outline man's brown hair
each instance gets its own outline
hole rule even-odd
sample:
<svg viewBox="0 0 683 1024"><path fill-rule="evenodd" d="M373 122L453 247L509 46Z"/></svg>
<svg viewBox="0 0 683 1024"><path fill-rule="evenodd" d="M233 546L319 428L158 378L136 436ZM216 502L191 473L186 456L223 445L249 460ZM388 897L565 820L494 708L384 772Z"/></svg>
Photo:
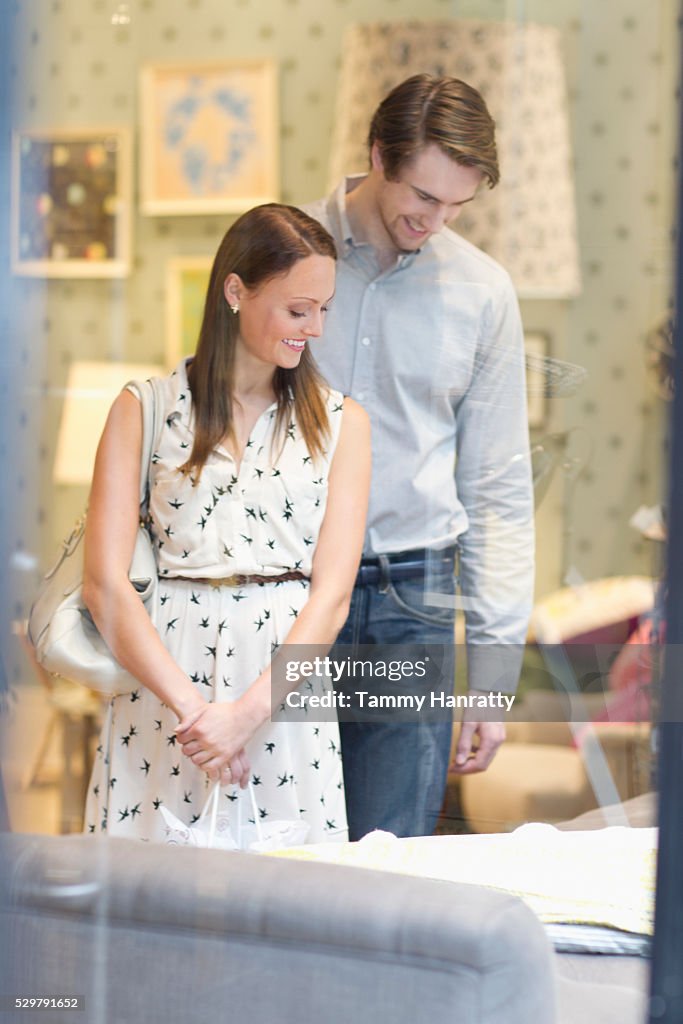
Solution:
<svg viewBox="0 0 683 1024"><path fill-rule="evenodd" d="M379 105L371 121L368 138L369 149L376 141L380 151L385 175L390 180L395 180L403 166L414 158L429 144L435 144L457 163L479 169L491 188L499 182L499 170L495 136L495 124L480 93L460 79L419 74L407 79L394 88Z"/></svg>

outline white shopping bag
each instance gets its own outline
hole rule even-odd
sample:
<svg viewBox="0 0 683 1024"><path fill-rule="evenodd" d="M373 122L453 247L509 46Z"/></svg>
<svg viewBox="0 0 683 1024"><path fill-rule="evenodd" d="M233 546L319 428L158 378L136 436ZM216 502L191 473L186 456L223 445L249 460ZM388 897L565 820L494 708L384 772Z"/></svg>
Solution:
<svg viewBox="0 0 683 1024"><path fill-rule="evenodd" d="M266 852L303 844L308 836L310 826L302 820L289 821L283 820L262 823L251 784L248 790L254 822L243 821L243 805L246 794L239 792L235 807L228 811L218 811L220 792L220 785L216 782L197 821L191 826L186 825L161 804L160 809L165 821L165 843L173 845L182 845L229 850L239 850L255 852Z"/></svg>

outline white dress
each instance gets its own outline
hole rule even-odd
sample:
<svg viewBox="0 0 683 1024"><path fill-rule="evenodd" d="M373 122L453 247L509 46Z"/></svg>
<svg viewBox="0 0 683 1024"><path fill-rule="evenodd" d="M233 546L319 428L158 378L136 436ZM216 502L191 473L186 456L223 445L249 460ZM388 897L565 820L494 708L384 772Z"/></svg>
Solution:
<svg viewBox="0 0 683 1024"><path fill-rule="evenodd" d="M189 457L193 439L192 403L184 361L163 383L165 422L152 459L150 509L160 580L153 620L165 646L208 701L232 701L242 694L270 662L273 650L283 641L309 596L308 580L218 588L195 580L240 574L277 575L294 569L310 575L312 557L326 506L328 470L340 431L343 397L331 390L328 400L331 434L325 455L314 462L294 421L288 424L285 440L271 450L276 412L274 405L263 413L253 429L237 475L234 457L220 445L209 457L197 485L176 470ZM176 715L142 684L134 692L113 698L104 721L86 804L84 831L159 841L166 839L162 805L188 825L197 821L211 787L206 776L181 751L175 737ZM261 821L304 819L310 826L308 842L345 841L347 831L338 729L335 722L267 722L248 744L252 786ZM221 810L232 807L242 797L233 785L221 788Z"/></svg>

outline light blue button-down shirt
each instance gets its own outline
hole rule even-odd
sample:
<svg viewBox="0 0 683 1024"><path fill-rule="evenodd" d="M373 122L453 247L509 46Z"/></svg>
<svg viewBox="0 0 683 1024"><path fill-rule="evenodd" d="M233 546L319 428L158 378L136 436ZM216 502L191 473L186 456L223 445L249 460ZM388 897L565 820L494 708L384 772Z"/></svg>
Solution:
<svg viewBox="0 0 683 1024"><path fill-rule="evenodd" d="M496 262L448 228L432 236L418 252L399 255L391 268L381 271L372 246L354 241L346 211L346 194L361 178L348 178L331 196L303 208L329 230L337 243L339 258L336 293L326 320L323 338L313 349L320 368L332 386L353 397L368 411L372 427L373 471L365 554L459 544L461 595L465 611L469 662L478 655L469 645L523 645L533 596L534 532L522 328L516 296L508 274ZM470 666L470 684L488 689L490 671L479 673Z"/></svg>

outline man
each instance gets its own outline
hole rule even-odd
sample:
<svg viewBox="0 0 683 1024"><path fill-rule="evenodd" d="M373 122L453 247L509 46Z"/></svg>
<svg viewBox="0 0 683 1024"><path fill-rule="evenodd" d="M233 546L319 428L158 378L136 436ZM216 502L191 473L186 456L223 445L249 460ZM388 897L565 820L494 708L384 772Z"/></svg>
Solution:
<svg viewBox="0 0 683 1024"><path fill-rule="evenodd" d="M499 179L494 124L479 93L458 79L417 75L403 82L382 101L372 120L368 137L370 164L368 175L348 178L327 198L305 207L334 235L339 253L337 288L316 358L329 383L359 401L371 416L373 441L373 476L366 543L349 616L337 644L372 644L375 659L388 658L396 644L422 644L438 673L425 678L426 689L453 688L456 554L466 623L468 682L472 694L515 690L532 599L533 579L533 510L525 394L523 336L516 297L509 276L496 262L446 227L485 184L493 188ZM432 833L444 796L452 723L442 715L440 721L342 721L342 748L351 840L379 827L403 836ZM494 721L477 721L466 713L458 740L454 770L463 774L485 770L506 735L500 711Z"/></svg>

